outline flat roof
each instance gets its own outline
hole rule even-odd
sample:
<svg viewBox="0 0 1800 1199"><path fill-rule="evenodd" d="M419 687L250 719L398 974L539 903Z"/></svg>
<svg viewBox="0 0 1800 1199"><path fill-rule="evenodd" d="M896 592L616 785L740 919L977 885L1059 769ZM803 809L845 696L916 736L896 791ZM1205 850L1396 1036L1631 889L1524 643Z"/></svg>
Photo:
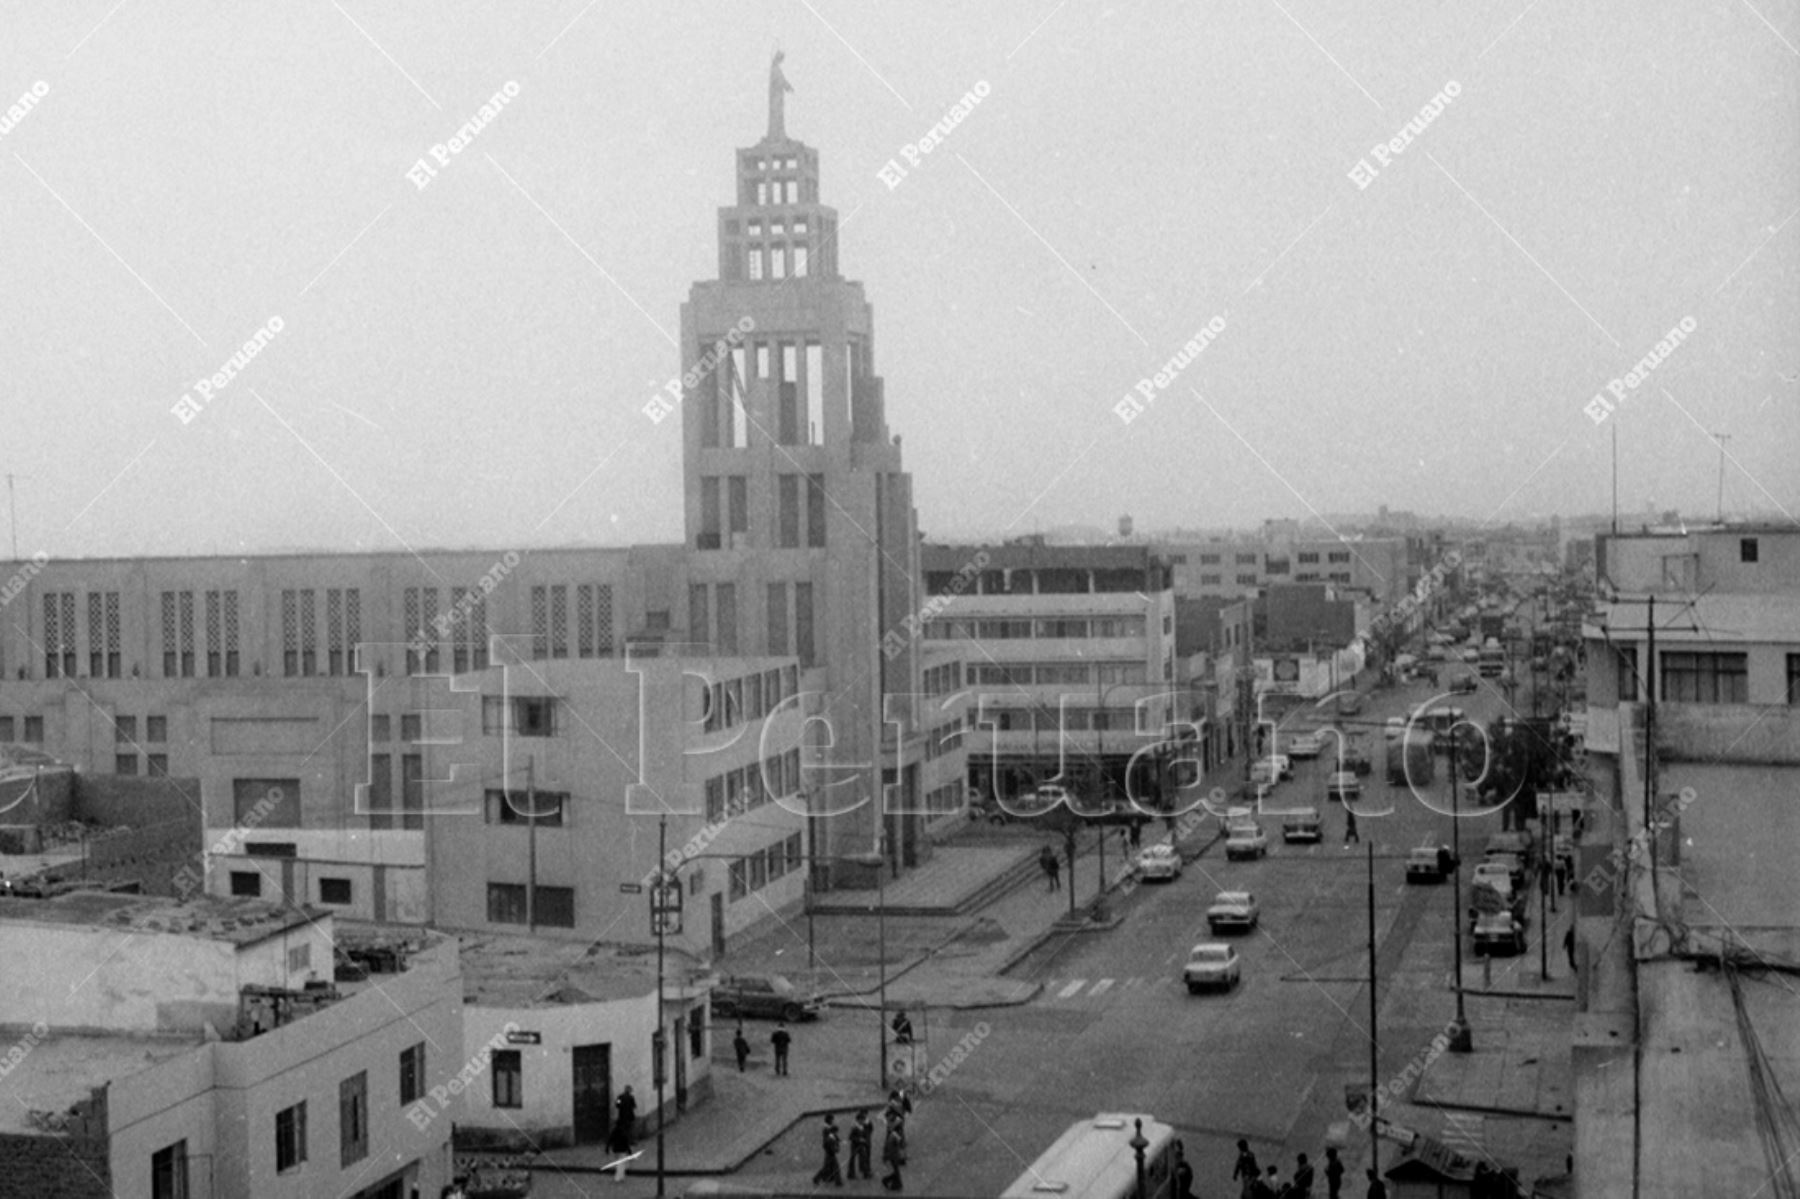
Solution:
<svg viewBox="0 0 1800 1199"><path fill-rule="evenodd" d="M29 1045L26 1054L5 1078L6 1102L0 1102L0 1133L55 1136L55 1130L33 1121L31 1113L66 1113L72 1105L88 1100L95 1088L190 1051L204 1042L203 1036L164 1036L95 1034L67 1035L52 1033L40 1041L32 1040L30 1030L11 1025L2 1031L7 1044Z"/></svg>
<svg viewBox="0 0 1800 1199"><path fill-rule="evenodd" d="M463 934L460 938L465 1003L491 1007L547 1007L643 997L654 993L657 986L655 947L622 946L507 935ZM673 993L685 966L693 973L698 965L684 954L670 950L666 958L665 988Z"/></svg>
<svg viewBox="0 0 1800 1199"><path fill-rule="evenodd" d="M986 553L987 559L982 569L1045 568L1143 569L1153 561L1165 561L1165 555L1154 547L1146 545L1035 545L925 544L920 547L922 569L930 571L960 570L973 564L978 554Z"/></svg>
<svg viewBox="0 0 1800 1199"><path fill-rule="evenodd" d="M0 920L127 930L139 933L160 933L218 940L241 946L256 943L294 927L307 925L332 915L330 910L200 894L188 900L95 891L74 892L47 899L0 898Z"/></svg>
<svg viewBox="0 0 1800 1199"><path fill-rule="evenodd" d="M1712 593L1695 596L1672 593L1656 595L1656 632L1660 648L1701 643L1727 649L1738 648L1747 643L1800 642L1800 595L1773 593ZM1600 602L1583 620L1584 639L1603 639L1609 631L1615 640L1642 640L1645 636L1645 619L1648 608L1641 593L1632 593L1633 598Z"/></svg>

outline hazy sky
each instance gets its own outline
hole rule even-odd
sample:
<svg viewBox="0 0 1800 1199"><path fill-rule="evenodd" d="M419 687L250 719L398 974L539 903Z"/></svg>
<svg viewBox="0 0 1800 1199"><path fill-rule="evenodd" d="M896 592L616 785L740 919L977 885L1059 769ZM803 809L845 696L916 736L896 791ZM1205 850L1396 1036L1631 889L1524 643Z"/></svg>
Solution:
<svg viewBox="0 0 1800 1199"><path fill-rule="evenodd" d="M1800 512L1800 10L1770 1L1353 5L1277 0L1206 3L640 3L470 4L72 2L5 4L0 105L42 84L37 104L0 137L4 444L0 468L16 474L20 551L79 555L677 540L681 533L679 428L641 411L677 369L678 307L692 281L716 274L715 210L733 198L733 151L763 136L770 53L786 49L788 131L821 151L824 199L842 214L842 272L865 284L877 318L876 358L928 534L1085 524L1218 525L1389 506L1499 520L1606 508L1612 427L1619 428L1622 504L1713 512L1724 431L1727 509ZM1225 328L1137 420L1121 422L1114 406L1216 316ZM1601 425L1583 407L1688 317L1694 330ZM876 175L981 81L989 94L896 188ZM420 190L406 174L511 80L519 94ZM186 424L171 411L274 316L283 330ZM1415 136L1403 131L1447 87L1458 94Z"/></svg>

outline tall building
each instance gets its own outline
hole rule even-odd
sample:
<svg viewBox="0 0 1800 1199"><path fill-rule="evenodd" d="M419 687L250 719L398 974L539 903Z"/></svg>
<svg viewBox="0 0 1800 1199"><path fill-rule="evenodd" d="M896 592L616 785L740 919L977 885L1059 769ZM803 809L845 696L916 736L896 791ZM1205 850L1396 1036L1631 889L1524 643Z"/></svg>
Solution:
<svg viewBox="0 0 1800 1199"><path fill-rule="evenodd" d="M928 850L921 813L922 739L907 698L920 692L920 662L913 638L890 656L881 649L883 637L919 610L917 531L910 476L902 470L899 441L887 428L882 381L875 371L874 317L860 285L839 273L838 213L821 202L819 153L785 132L783 80L778 60L772 69L768 134L735 157L736 198L718 214L719 278L694 284L682 315L684 461L690 629L703 636L711 621L743 620L752 652L795 656L820 692L831 754L806 776L817 873L828 879L867 874L852 858L885 848L896 864L911 864ZM876 818L885 808L885 838Z"/></svg>

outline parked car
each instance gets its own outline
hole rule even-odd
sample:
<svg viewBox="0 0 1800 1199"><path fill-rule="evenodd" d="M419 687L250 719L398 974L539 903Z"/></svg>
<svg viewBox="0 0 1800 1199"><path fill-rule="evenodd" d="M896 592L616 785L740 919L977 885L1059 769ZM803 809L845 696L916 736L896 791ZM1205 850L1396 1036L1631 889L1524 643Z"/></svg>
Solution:
<svg viewBox="0 0 1800 1199"><path fill-rule="evenodd" d="M1277 775L1279 779L1291 779L1294 775L1293 767L1290 756L1286 754L1274 754L1273 759L1277 768Z"/></svg>
<svg viewBox="0 0 1800 1199"><path fill-rule="evenodd" d="M1509 956L1523 953L1525 946L1525 932L1523 922L1510 913L1489 913L1480 915L1475 923L1472 940L1474 952L1480 954L1484 952L1497 956Z"/></svg>
<svg viewBox="0 0 1800 1199"><path fill-rule="evenodd" d="M1226 846L1226 856L1228 860L1237 860L1261 858L1267 854L1268 840L1266 833L1259 825L1253 822L1228 827Z"/></svg>
<svg viewBox="0 0 1800 1199"><path fill-rule="evenodd" d="M780 975L725 976L711 991L711 1006L715 1016L779 1019L792 1023L816 1019L824 1006L817 997L804 995L786 978Z"/></svg>
<svg viewBox="0 0 1800 1199"><path fill-rule="evenodd" d="M1208 923L1214 933L1219 934L1229 931L1247 932L1256 927L1259 921L1259 906L1252 893L1245 891L1226 891L1218 894L1207 913Z"/></svg>
<svg viewBox="0 0 1800 1199"><path fill-rule="evenodd" d="M1361 782L1355 774L1347 771L1339 771L1330 775L1327 782L1326 791L1326 800L1340 802L1353 801L1359 797L1361 792Z"/></svg>
<svg viewBox="0 0 1800 1199"><path fill-rule="evenodd" d="M1318 733L1309 733L1293 739L1289 742L1288 755L1297 759L1317 758L1324 750L1326 738Z"/></svg>
<svg viewBox="0 0 1800 1199"><path fill-rule="evenodd" d="M1230 989L1240 981L1240 960L1233 946L1219 943L1201 943L1195 945L1183 970L1183 979L1191 995L1207 989Z"/></svg>
<svg viewBox="0 0 1800 1199"><path fill-rule="evenodd" d="M1341 771L1346 771L1358 776L1368 775L1372 769L1371 760L1359 750L1352 748L1344 748L1340 755L1338 764Z"/></svg>
<svg viewBox="0 0 1800 1199"><path fill-rule="evenodd" d="M1291 843L1302 842L1319 843L1322 839L1322 822L1319 812L1316 808L1309 807L1283 814L1282 833L1284 841Z"/></svg>
<svg viewBox="0 0 1800 1199"><path fill-rule="evenodd" d="M1280 780L1279 767L1275 762L1268 758L1259 758L1252 763L1250 773L1250 780L1254 785L1271 787Z"/></svg>
<svg viewBox="0 0 1800 1199"><path fill-rule="evenodd" d="M1410 884L1438 884L1446 880L1449 863L1449 850L1444 847L1423 846L1411 849L1405 867L1405 879Z"/></svg>
<svg viewBox="0 0 1800 1199"><path fill-rule="evenodd" d="M1336 711L1339 716L1353 716L1359 714L1363 707L1363 696L1357 692L1344 692L1336 697Z"/></svg>
<svg viewBox="0 0 1800 1199"><path fill-rule="evenodd" d="M1470 693L1477 691L1478 685L1474 674L1466 670L1450 671L1447 688L1451 694Z"/></svg>
<svg viewBox="0 0 1800 1199"><path fill-rule="evenodd" d="M1182 870L1182 859L1171 844L1157 844L1144 848L1135 859L1138 872L1145 881L1155 880L1172 881L1179 878Z"/></svg>
<svg viewBox="0 0 1800 1199"><path fill-rule="evenodd" d="M1505 882L1510 890L1517 891L1523 889L1527 881L1527 872L1522 860L1512 854L1488 854L1474 869L1474 880L1498 878Z"/></svg>

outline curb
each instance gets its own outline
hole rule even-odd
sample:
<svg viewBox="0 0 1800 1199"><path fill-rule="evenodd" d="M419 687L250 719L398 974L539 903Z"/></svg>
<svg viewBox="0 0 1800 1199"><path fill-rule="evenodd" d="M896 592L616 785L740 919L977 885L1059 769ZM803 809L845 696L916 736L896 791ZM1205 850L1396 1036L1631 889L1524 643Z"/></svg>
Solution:
<svg viewBox="0 0 1800 1199"><path fill-rule="evenodd" d="M886 1103L884 1096L871 1101L843 1106L832 1106L803 1110L773 1135L759 1143L744 1156L726 1166L683 1166L667 1163L662 1172L667 1177L709 1177L735 1174L764 1152L770 1144L791 1132L795 1127L808 1120L822 1118L825 1114L851 1115L860 1110L876 1111ZM600 1167L546 1161L541 1165L527 1165L520 1168L530 1171L546 1173L555 1172L603 1176L612 1174L613 1170ZM626 1176L636 1178L654 1178L657 1172L654 1166L643 1168L627 1168ZM654 1147L653 1135L639 1140L637 1148L643 1150Z"/></svg>
<svg viewBox="0 0 1800 1199"><path fill-rule="evenodd" d="M1414 1105L1444 1111L1463 1112L1519 1119L1538 1119L1573 1124L1575 1119L1574 1112L1544 1112L1532 1109L1445 1102L1429 1097L1417 1096L1405 1101Z"/></svg>
<svg viewBox="0 0 1800 1199"><path fill-rule="evenodd" d="M1575 1001L1576 995L1572 993L1564 994L1560 993L1535 991L1490 990L1463 987L1464 996L1473 996L1508 999L1550 1000Z"/></svg>

